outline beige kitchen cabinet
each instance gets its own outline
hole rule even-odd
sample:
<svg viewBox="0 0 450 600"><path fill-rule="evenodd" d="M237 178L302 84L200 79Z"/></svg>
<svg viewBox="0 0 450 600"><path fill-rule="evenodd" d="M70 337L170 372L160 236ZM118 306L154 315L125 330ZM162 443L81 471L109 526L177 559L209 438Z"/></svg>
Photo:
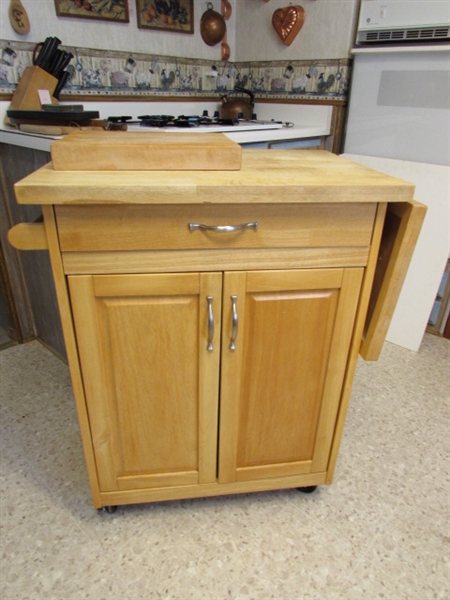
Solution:
<svg viewBox="0 0 450 600"><path fill-rule="evenodd" d="M244 150L240 172L84 172L82 177L46 166L15 185L18 202L43 204L45 225L19 225L10 231L10 242L20 248L49 247L94 504L98 508L131 503L297 487L309 489L332 482L358 354L372 360L378 356L424 213L424 207L413 201L413 186L321 151L272 151Z"/></svg>

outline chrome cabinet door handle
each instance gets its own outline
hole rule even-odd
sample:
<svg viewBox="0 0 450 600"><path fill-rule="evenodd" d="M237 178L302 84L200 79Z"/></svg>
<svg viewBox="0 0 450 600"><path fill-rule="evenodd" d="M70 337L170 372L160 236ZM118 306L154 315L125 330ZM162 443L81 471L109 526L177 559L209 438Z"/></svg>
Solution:
<svg viewBox="0 0 450 600"><path fill-rule="evenodd" d="M246 229L252 229L257 232L258 226L258 222L250 222L237 225L209 225L198 223L189 223L189 229L191 232L197 230L202 230L215 232L222 233L227 233L240 231Z"/></svg>
<svg viewBox="0 0 450 600"><path fill-rule="evenodd" d="M214 317L212 308L213 300L213 296L207 296L208 310L208 334L207 347L207 351L212 352L213 350L213 343L212 345L214 334Z"/></svg>
<svg viewBox="0 0 450 600"><path fill-rule="evenodd" d="M230 348L229 346L230 351L236 351L236 346L235 342L237 337L238 331L238 323L237 300L237 295L231 295L232 309L232 331L231 335Z"/></svg>

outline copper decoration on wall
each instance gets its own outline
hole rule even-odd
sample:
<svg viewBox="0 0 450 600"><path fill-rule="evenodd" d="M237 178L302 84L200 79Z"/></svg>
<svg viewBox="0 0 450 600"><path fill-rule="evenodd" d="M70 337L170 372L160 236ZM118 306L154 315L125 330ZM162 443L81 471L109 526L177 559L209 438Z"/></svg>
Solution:
<svg viewBox="0 0 450 600"><path fill-rule="evenodd" d="M214 46L221 42L227 30L226 24L225 20L221 14L215 11L212 2L207 2L207 9L203 14L200 21L200 31L203 41L210 46Z"/></svg>
<svg viewBox="0 0 450 600"><path fill-rule="evenodd" d="M289 6L275 10L272 17L272 23L275 30L283 43L287 46L291 44L301 29L305 19L305 13L303 7L296 5L298 6Z"/></svg>
<svg viewBox="0 0 450 600"><path fill-rule="evenodd" d="M222 39L221 46L221 61L229 61L231 54L231 50L229 45L227 42L227 34L226 32ZM232 6L228 0L221 0L221 9L222 15L225 21L229 19L232 13Z"/></svg>

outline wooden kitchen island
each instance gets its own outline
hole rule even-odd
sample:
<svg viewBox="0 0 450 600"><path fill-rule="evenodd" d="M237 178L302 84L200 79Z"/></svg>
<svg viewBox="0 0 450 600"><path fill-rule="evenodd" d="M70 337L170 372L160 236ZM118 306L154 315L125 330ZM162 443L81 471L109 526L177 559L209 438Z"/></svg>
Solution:
<svg viewBox="0 0 450 600"><path fill-rule="evenodd" d="M242 169L233 171L54 171L51 162L15 185L18 203L43 205L44 224L21 224L10 230L10 243L21 249L49 249L94 505L98 508L126 504L296 487L309 491L318 485L332 482L358 355L372 361L378 357L426 209L413 200L414 185L354 164L325 151L284 151L242 150Z"/></svg>

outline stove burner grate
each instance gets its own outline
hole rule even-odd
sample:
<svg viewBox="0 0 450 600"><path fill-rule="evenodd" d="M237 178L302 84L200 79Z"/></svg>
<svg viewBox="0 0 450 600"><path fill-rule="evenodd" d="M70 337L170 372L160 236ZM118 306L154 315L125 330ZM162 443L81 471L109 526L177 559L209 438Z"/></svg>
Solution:
<svg viewBox="0 0 450 600"><path fill-rule="evenodd" d="M239 125L239 119L221 119L217 114L210 118L206 113L200 116L196 115L181 115L177 117L169 115L147 115L139 116L138 118L142 126L147 127L165 127L192 128L202 126L224 125L227 126Z"/></svg>
<svg viewBox="0 0 450 600"><path fill-rule="evenodd" d="M209 116L208 111L204 110L202 115L182 115L176 116L163 114L145 115L138 116L136 120L129 116L112 116L107 118L108 122L114 125L138 125L142 127L172 129L180 129L193 128L224 127L226 130L228 127L245 126L254 127L258 126L262 129L266 125L285 127L292 127L293 123L283 123L280 121L258 121L255 113L250 121L244 120L240 114L237 118L220 118L219 111L215 111L213 116Z"/></svg>

